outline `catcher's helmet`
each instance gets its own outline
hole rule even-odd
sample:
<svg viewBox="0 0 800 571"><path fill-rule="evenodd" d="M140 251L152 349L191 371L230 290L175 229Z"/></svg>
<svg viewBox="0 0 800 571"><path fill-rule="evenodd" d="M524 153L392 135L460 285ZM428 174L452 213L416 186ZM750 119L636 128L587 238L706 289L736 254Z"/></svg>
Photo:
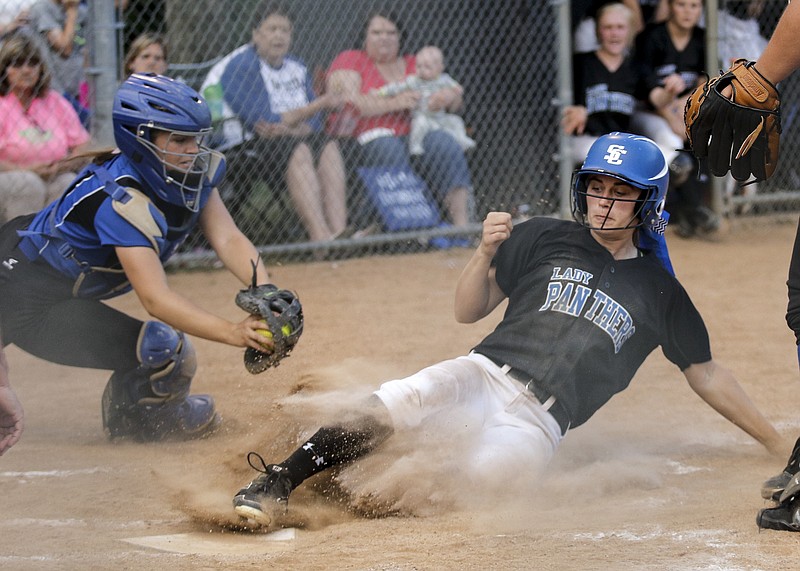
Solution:
<svg viewBox="0 0 800 571"><path fill-rule="evenodd" d="M587 209L586 202L586 193L588 178L594 173L613 177L643 191L638 198L635 214L638 219L637 225L652 229L662 222L660 216L663 210L668 184L668 167L665 157L657 145L647 137L625 133L615 132L600 137L593 143L581 168L574 172L572 184L572 213L576 221L590 227L586 220ZM631 225L622 228L604 228L607 229L626 229Z"/></svg>
<svg viewBox="0 0 800 571"><path fill-rule="evenodd" d="M200 208L200 192L209 182L208 178L218 178L218 173L209 170L217 170L219 161L213 160L214 153L202 144L204 137L211 133L211 114L205 101L194 89L169 77L151 74L133 74L120 86L115 97L112 115L115 141L122 153L129 158L138 172L157 195L165 201L196 211ZM199 149L189 167L181 168L167 164L162 157L167 153L153 144L154 131L163 131L175 135L196 137Z"/></svg>

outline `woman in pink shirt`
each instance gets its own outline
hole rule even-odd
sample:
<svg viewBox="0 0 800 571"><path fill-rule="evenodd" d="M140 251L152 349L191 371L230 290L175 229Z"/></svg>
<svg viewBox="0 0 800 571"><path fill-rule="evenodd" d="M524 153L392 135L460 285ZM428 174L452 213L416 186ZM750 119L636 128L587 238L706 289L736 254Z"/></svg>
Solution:
<svg viewBox="0 0 800 571"><path fill-rule="evenodd" d="M50 88L50 75L34 43L24 35L13 35L5 40L0 51L0 127L0 223L20 215L35 212L59 196L72 182L76 169L83 160L75 156L88 148L90 136L81 123L71 104L63 97Z"/></svg>
<svg viewBox="0 0 800 571"><path fill-rule="evenodd" d="M357 118L352 134L360 144L363 166L397 166L409 164L407 137L410 130L411 112L419 102L421 95L418 91L407 91L387 98L369 93L389 83L400 82L406 77L417 73L414 55L400 55L400 31L395 17L388 13L376 12L367 19L363 50L348 50L338 54L328 71L327 90L344 95ZM463 226L469 222L469 207L472 184L467 162L461 146L450 134L443 131L435 131L428 134L423 142L424 152L414 164L426 179L454 225ZM428 105L430 110L458 111L462 105L461 91L453 88L445 88L431 95Z"/></svg>

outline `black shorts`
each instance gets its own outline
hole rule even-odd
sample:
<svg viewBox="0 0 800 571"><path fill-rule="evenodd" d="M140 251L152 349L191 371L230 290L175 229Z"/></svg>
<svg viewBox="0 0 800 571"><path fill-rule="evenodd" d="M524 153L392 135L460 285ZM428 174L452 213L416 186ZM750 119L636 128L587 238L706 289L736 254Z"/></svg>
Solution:
<svg viewBox="0 0 800 571"><path fill-rule="evenodd" d="M12 219L0 228L0 327L4 344L15 344L27 352L50 362L79 367L127 371L136 367L139 363L136 353L138 338L143 322L114 309L97 300L75 298L72 294L73 280L61 274L41 259L32 262L18 249L19 237L16 230L27 228L34 215Z"/></svg>

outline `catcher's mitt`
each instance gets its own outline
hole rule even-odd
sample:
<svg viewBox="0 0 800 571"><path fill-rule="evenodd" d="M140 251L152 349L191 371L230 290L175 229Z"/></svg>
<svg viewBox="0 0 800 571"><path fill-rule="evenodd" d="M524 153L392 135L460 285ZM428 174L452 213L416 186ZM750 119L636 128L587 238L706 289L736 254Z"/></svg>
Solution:
<svg viewBox="0 0 800 571"><path fill-rule="evenodd" d="M272 351L259 351L252 348L247 348L244 355L244 365L251 374L258 374L273 366L277 366L292 350L302 334L304 321L301 303L296 295L291 291L278 288L273 284L255 285L255 270L252 286L238 292L235 299L236 304L245 311L261 318L266 324L265 328L271 337L274 345Z"/></svg>
<svg viewBox="0 0 800 571"><path fill-rule="evenodd" d="M724 176L729 170L737 181L747 181L752 174L757 180L765 180L773 174L778 162L781 127L780 120L780 96L775 86L759 73L752 62L740 59L728 70L694 90L686 103L684 117L687 137L694 153L700 159L707 158L711 172L716 176ZM720 93L728 86L732 87L731 100Z"/></svg>

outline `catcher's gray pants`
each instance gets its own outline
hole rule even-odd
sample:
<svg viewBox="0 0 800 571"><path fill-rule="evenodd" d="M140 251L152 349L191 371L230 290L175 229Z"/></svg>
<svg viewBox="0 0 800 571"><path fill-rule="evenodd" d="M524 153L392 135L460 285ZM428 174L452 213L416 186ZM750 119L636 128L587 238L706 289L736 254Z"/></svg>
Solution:
<svg viewBox="0 0 800 571"><path fill-rule="evenodd" d="M555 419L523 384L507 375L501 368L489 359L477 353L470 354L430 366L409 377L384 383L375 393L388 409L395 430L414 428L433 416L453 415L453 423L447 430L476 429L479 434L472 449L465 451L466 476L476 482L496 482L505 478L498 475L520 474L530 481L538 478L551 460L562 438L561 428Z"/></svg>

